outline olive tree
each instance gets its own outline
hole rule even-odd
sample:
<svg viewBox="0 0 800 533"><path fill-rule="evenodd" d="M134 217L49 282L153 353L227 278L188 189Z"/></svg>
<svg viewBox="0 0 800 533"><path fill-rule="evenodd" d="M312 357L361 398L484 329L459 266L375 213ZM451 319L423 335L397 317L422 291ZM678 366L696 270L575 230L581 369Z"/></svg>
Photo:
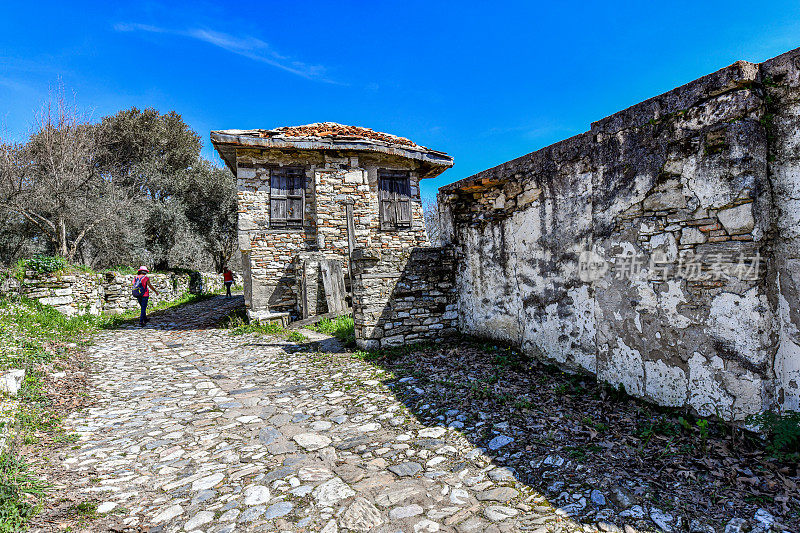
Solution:
<svg viewBox="0 0 800 533"><path fill-rule="evenodd" d="M61 93L56 100L47 103L37 118L34 131L26 143L3 143L0 147L0 208L8 215L13 213L23 218L47 240L52 252L73 261L84 240L92 229L117 215L119 194L112 181L99 169L96 158L100 141L97 128L93 125L72 106L67 105Z"/></svg>
<svg viewBox="0 0 800 533"><path fill-rule="evenodd" d="M186 175L182 185L181 197L185 207L185 214L190 224L202 241L206 252L211 256L215 269L220 273L229 262L236 245L237 199L235 181L230 172L226 169L215 166L204 160L200 160Z"/></svg>

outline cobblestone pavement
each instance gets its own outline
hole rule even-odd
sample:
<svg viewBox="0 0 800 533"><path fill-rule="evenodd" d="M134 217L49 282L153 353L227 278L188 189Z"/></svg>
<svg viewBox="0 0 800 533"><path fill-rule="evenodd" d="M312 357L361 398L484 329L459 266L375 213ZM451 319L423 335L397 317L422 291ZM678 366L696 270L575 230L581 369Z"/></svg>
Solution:
<svg viewBox="0 0 800 533"><path fill-rule="evenodd" d="M348 354L317 353L277 338L250 335L236 336L210 326L242 301L219 297L187 307L153 320L150 326L102 333L88 354L95 368L91 379L95 404L65 420L66 428L82 435L74 447L67 451L66 466L83 480L75 490L100 502L97 510L131 529L154 532L323 531L427 532L432 531L596 531L594 526L575 524L528 487L516 481L512 471L495 465L453 428L421 425L382 381L392 376ZM501 448L505 440L500 434L488 447ZM394 387L413 387L412 377Z"/></svg>

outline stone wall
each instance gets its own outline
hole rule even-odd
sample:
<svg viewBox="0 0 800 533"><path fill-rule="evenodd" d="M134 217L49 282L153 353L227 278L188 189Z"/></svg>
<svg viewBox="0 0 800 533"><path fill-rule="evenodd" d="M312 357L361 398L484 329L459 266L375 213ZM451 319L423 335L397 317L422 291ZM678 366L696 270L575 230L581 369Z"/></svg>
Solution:
<svg viewBox="0 0 800 533"><path fill-rule="evenodd" d="M775 312L772 329L777 335L777 350L775 355L776 399L782 407L800 411L800 52L794 51L772 59L761 65L761 74L765 92L765 112L764 123L767 127L769 177L773 202L772 209L770 281L773 287L770 304Z"/></svg>
<svg viewBox="0 0 800 533"><path fill-rule="evenodd" d="M411 246L423 246L429 243L425 229L419 192L418 162L390 155L355 152L292 152L238 148L237 155L238 206L239 213L238 232L240 249L243 253L243 263L248 262L249 276L245 275L247 307L252 310L266 310L265 317L272 312L289 312L297 318L301 316L298 253L317 252L331 258L341 258L346 272L348 248L345 199L353 200L355 245L396 251ZM303 166L306 170L304 224L302 228L270 228L270 168L277 166ZM412 206L412 227L396 230L380 230L377 178L378 168L410 170Z"/></svg>
<svg viewBox="0 0 800 533"><path fill-rule="evenodd" d="M107 313L118 314L130 309L138 309L138 302L131 294L134 275L114 272L95 273L43 274L28 270L21 284L8 274L0 290L0 294L7 293L17 294L54 307L66 315ZM187 293L216 292L224 288L221 274L192 272L187 274L165 273L150 274L151 282L160 294L150 291L149 306L164 301L172 301Z"/></svg>
<svg viewBox="0 0 800 533"><path fill-rule="evenodd" d="M455 260L452 248L428 248L410 249L402 252L373 249L356 249L353 254L353 305L356 341L359 347L366 349L376 349L429 340L438 340L457 331L458 314L456 310L455 279Z"/></svg>
<svg viewBox="0 0 800 533"><path fill-rule="evenodd" d="M623 387L628 392L663 405L688 407L701 414L738 420L769 407L797 407L800 360L797 307L800 183L798 137L798 71L800 52L795 51L760 65L740 62L592 124L592 130L440 189L439 200L447 240L455 245L459 259L456 279L460 328L463 332L509 341L532 353Z"/></svg>

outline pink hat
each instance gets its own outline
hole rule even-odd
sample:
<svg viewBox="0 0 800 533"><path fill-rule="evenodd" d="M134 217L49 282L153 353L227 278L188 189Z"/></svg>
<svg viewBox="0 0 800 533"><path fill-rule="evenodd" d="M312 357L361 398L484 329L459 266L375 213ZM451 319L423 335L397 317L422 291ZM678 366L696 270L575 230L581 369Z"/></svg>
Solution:
<svg viewBox="0 0 800 533"><path fill-rule="evenodd" d="M139 267L138 272L143 272L141 271L148 273L146 272L150 272L149 271L147 267L143 265Z"/></svg>

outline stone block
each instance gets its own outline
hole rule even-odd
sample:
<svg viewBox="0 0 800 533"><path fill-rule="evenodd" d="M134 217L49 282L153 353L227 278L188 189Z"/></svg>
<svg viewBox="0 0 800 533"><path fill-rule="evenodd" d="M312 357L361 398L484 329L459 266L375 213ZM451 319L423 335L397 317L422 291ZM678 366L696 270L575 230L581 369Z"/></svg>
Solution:
<svg viewBox="0 0 800 533"><path fill-rule="evenodd" d="M670 179L654 189L652 193L645 198L642 204L645 211L651 211L656 212L677 209L682 209L687 206L686 199L683 193L680 181L674 179Z"/></svg>
<svg viewBox="0 0 800 533"><path fill-rule="evenodd" d="M701 244L707 241L707 235L694 227L686 227L682 229L680 243L689 245L694 244Z"/></svg>
<svg viewBox="0 0 800 533"><path fill-rule="evenodd" d="M753 203L748 203L726 209L722 209L718 211L717 216L721 224L730 235L738 235L751 233L755 226L755 221L753 215Z"/></svg>
<svg viewBox="0 0 800 533"><path fill-rule="evenodd" d="M53 296L51 297L45 297L39 299L40 303L47 305L55 306L64 305L68 304L72 302L72 296Z"/></svg>
<svg viewBox="0 0 800 533"><path fill-rule="evenodd" d="M0 392L15 396L21 387L26 373L24 369L12 369L0 373Z"/></svg>

